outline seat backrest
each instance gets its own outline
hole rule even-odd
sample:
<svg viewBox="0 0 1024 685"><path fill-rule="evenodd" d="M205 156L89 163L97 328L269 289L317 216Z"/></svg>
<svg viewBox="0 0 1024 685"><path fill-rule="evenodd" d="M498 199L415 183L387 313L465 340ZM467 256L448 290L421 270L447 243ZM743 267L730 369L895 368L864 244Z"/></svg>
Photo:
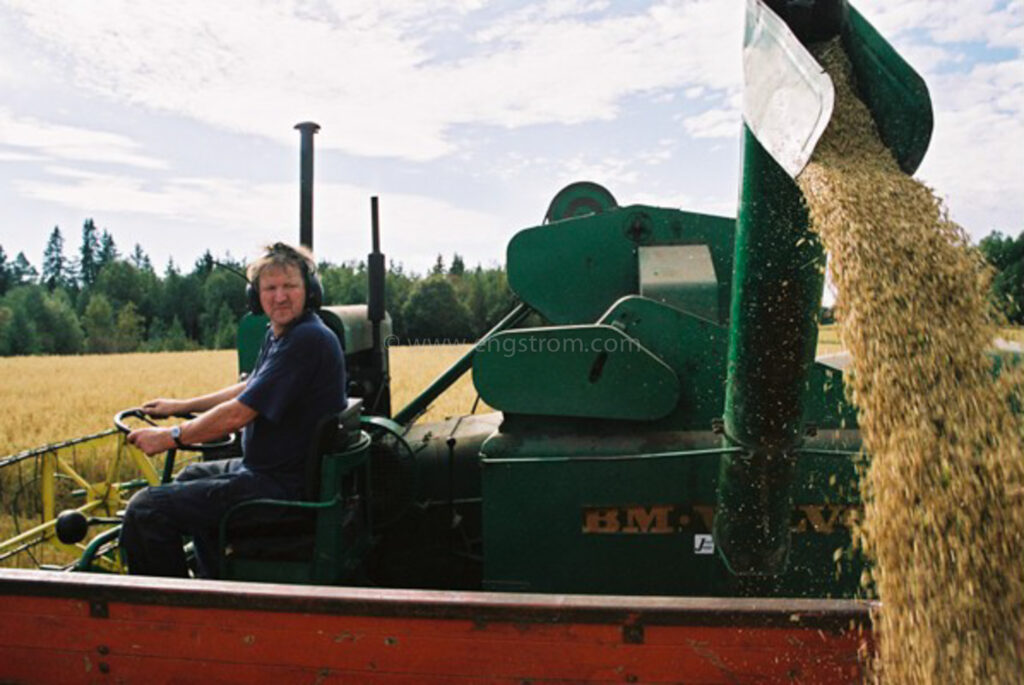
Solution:
<svg viewBox="0 0 1024 685"><path fill-rule="evenodd" d="M320 499L323 456L342 448L353 431L358 430L362 404L362 398L349 398L346 408L339 412L326 415L318 421L314 429L314 439L311 444L311 451L306 460L306 479L305 496L308 501L316 501Z"/></svg>

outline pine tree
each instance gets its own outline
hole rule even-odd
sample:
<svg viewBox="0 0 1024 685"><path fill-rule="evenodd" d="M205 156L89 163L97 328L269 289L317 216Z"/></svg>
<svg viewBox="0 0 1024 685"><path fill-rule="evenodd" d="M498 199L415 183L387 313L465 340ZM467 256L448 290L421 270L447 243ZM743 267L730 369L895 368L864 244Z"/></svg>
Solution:
<svg viewBox="0 0 1024 685"><path fill-rule="evenodd" d="M100 244L95 225L92 219L85 219L82 230L82 243L80 248L79 265L79 275L83 286L88 287L93 285L99 270L99 262Z"/></svg>
<svg viewBox="0 0 1024 685"><path fill-rule="evenodd" d="M23 252L19 252L9 271L11 279L10 286L12 288L33 283L36 279L38 275L37 271L31 264Z"/></svg>
<svg viewBox="0 0 1024 685"><path fill-rule="evenodd" d="M458 276L462 276L465 271L465 266L463 258L458 253L454 253L451 264L448 271L449 275Z"/></svg>
<svg viewBox="0 0 1024 685"><path fill-rule="evenodd" d="M140 270L153 272L153 268L150 259L143 250L140 244L136 242L132 253L130 259L134 266Z"/></svg>
<svg viewBox="0 0 1024 685"><path fill-rule="evenodd" d="M101 234L99 251L97 261L97 273L106 265L115 261L119 256L113 237L106 229Z"/></svg>
<svg viewBox="0 0 1024 685"><path fill-rule="evenodd" d="M8 265L7 256L2 246L0 246L0 296L2 296L11 286L12 279L10 271L11 265Z"/></svg>
<svg viewBox="0 0 1024 685"><path fill-rule="evenodd" d="M198 276L203 280L213 271L214 263L214 259L208 248L204 253L195 263L192 274Z"/></svg>
<svg viewBox="0 0 1024 685"><path fill-rule="evenodd" d="M69 272L67 261L64 255L64 240L59 228L55 226L49 237L43 256L42 277L42 283L51 291L57 287L67 285Z"/></svg>
<svg viewBox="0 0 1024 685"><path fill-rule="evenodd" d="M435 263L431 269L429 275L441 275L445 273L445 268L442 255L438 253Z"/></svg>

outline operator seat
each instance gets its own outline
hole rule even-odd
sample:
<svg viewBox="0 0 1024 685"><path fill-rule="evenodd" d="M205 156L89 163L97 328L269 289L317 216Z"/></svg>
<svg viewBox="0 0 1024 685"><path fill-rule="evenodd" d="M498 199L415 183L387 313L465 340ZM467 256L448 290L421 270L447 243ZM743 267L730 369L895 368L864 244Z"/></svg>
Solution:
<svg viewBox="0 0 1024 685"><path fill-rule="evenodd" d="M286 582L339 582L352 574L369 542L368 471L369 438L359 429L362 399L350 398L343 412L327 415L317 425L306 464L306 484L304 500L257 499L234 505L220 521L220 577L229 579Z"/></svg>

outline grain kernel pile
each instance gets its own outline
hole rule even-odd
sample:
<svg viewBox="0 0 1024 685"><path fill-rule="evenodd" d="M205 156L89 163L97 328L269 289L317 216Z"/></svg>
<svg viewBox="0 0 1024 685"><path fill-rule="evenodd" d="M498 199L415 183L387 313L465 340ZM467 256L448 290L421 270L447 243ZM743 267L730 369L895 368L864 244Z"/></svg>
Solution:
<svg viewBox="0 0 1024 685"><path fill-rule="evenodd" d="M857 406L865 451L872 457L862 483L866 512L857 536L873 565L873 578L881 608L873 618L878 647L874 672L888 683L1017 683L1024 672L1021 644L1024 610L1024 425L1011 410L1008 397L1021 391L1020 368L993 379L991 358L986 357L998 325L987 297L987 272L961 228L951 222L930 189L901 172L891 153L880 141L870 114L851 89L850 65L838 42L820 46L817 55L837 86L835 113L810 163L797 180L808 202L812 224L829 251L842 339L854 362L847 383Z"/></svg>

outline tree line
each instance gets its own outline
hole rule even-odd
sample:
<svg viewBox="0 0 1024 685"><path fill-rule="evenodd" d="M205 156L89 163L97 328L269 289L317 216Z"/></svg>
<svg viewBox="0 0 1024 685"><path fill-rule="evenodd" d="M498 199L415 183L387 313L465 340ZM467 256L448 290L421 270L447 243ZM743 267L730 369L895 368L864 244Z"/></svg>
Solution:
<svg viewBox="0 0 1024 685"><path fill-rule="evenodd" d="M22 252L10 259L0 244L0 355L101 353L234 348L238 321L248 311L242 276L246 265L229 254L216 259L207 250L187 272L170 259L160 275L139 243L126 255L122 254L110 233L88 219L83 224L79 249L69 257L59 226L50 233L38 271ZM455 253L447 266L441 255L425 275L407 272L400 263L391 262L385 277L388 313L392 316L393 333L403 341L426 340L471 341L483 334L513 306L504 268L467 267L462 257ZM335 264L323 260L318 266L327 305L367 303L366 262L354 261Z"/></svg>
<svg viewBox="0 0 1024 685"><path fill-rule="evenodd" d="M123 256L108 231L98 229L90 218L83 223L80 246L72 258L66 254L64 238L58 226L51 231L38 271L22 252L11 260L0 244L0 355L99 353L233 348L238 322L248 309L240 273L246 265L228 255L216 260L207 250L186 273L170 259L159 276L139 243ZM462 257L455 253L447 266L441 254L426 275L406 272L401 264L391 263L386 274L387 308L392 318L393 333L405 342L430 340L475 341L509 311L514 301L503 267L467 268ZM979 251L995 269L991 296L1012 324L1024 325L1024 231L1015 239L995 231L978 243ZM358 304L367 302L366 262L356 261L334 264L324 261L318 265L325 292L325 304Z"/></svg>

